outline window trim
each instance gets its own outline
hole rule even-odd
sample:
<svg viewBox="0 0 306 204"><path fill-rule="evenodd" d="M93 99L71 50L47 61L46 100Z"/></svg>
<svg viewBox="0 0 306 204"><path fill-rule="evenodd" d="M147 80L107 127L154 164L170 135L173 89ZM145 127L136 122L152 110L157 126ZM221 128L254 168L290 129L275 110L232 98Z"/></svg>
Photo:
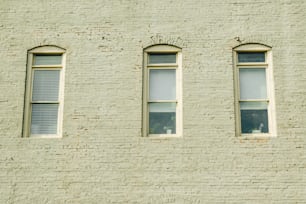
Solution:
<svg viewBox="0 0 306 204"><path fill-rule="evenodd" d="M28 51L27 58L26 86L25 93L24 119L23 120L23 130L22 137L41 138L62 138L63 109L64 105L64 88L65 78L66 54L66 50L57 46L53 46L47 45L49 46L42 46L34 48ZM31 134L31 120L32 104L37 103L41 104L38 100L33 103L32 98L33 85L34 75L34 70L60 70L59 88L59 92L58 101L46 102L51 104L52 103L59 104L58 110L57 127L57 134ZM59 65L33 65L33 60L35 55L62 55L62 63Z"/></svg>
<svg viewBox="0 0 306 204"><path fill-rule="evenodd" d="M276 122L275 99L274 92L273 64L272 57L272 48L268 46L261 44L255 44L252 43L248 44L244 44L233 48L233 56L234 74L235 102L236 136L248 138L257 137L277 137ZM268 119L269 133L242 133L241 128L241 121L240 102L244 101L256 101L261 102L259 101L267 102L267 109ZM266 83L267 99L251 99L241 100L240 97L239 72L240 69L246 69L249 68L265 68L266 72ZM238 53L242 52L265 52L265 62L250 62L244 63L238 62Z"/></svg>
<svg viewBox="0 0 306 204"><path fill-rule="evenodd" d="M169 45L154 45L144 49L143 55L143 64L144 62L143 69L143 110L142 131L142 135L146 137L155 138L164 138L181 137L182 135L182 93L182 49L175 46ZM176 102L176 134L149 134L149 111L148 104L151 102ZM149 101L149 69L176 69L176 100L159 100ZM176 63L172 63L148 64L148 55L151 53L176 53Z"/></svg>

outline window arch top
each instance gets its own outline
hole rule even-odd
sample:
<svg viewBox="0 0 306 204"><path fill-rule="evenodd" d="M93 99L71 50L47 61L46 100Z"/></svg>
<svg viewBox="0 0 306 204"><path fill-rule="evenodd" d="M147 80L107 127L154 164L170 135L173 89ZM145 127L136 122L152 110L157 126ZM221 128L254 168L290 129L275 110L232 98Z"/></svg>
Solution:
<svg viewBox="0 0 306 204"><path fill-rule="evenodd" d="M46 53L50 54L55 53L64 53L66 50L63 48L56 46L51 45L47 45L45 46L41 46L33 48L29 50L29 53Z"/></svg>
<svg viewBox="0 0 306 204"><path fill-rule="evenodd" d="M232 49L235 51L266 51L271 50L271 47L263 44L255 43L247 43L249 44L244 44L237 46Z"/></svg>
<svg viewBox="0 0 306 204"><path fill-rule="evenodd" d="M182 49L176 46L170 45L153 45L151 46L150 46L144 49L145 52L180 52L181 50Z"/></svg>

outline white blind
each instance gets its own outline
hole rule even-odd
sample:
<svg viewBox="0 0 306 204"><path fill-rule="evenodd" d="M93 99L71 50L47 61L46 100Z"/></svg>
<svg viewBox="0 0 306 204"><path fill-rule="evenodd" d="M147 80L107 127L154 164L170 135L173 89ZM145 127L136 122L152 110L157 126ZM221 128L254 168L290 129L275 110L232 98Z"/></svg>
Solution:
<svg viewBox="0 0 306 204"><path fill-rule="evenodd" d="M33 87L32 100L35 101L58 101L59 89L59 85L60 71L58 70L35 70L34 72Z"/></svg>
<svg viewBox="0 0 306 204"><path fill-rule="evenodd" d="M149 100L175 100L176 98L176 70L172 69L152 69L150 70L149 83Z"/></svg>
<svg viewBox="0 0 306 204"><path fill-rule="evenodd" d="M267 108L268 103L266 102L240 102L240 110L266 110Z"/></svg>
<svg viewBox="0 0 306 204"><path fill-rule="evenodd" d="M176 112L176 103L149 103L149 112Z"/></svg>
<svg viewBox="0 0 306 204"><path fill-rule="evenodd" d="M57 134L57 130L58 110L58 104L32 104L32 113L31 130L31 134Z"/></svg>
<svg viewBox="0 0 306 204"><path fill-rule="evenodd" d="M266 75L265 71L267 71L263 68L244 68L246 69L241 69L239 70L240 90L240 99L265 99L267 98Z"/></svg>

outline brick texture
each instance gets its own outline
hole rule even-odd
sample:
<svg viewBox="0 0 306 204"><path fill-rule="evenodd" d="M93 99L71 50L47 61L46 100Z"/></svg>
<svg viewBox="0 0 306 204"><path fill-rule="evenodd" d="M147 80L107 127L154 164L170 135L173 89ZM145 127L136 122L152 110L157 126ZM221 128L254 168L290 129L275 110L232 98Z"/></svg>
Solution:
<svg viewBox="0 0 306 204"><path fill-rule="evenodd" d="M306 203L306 7L306 0L145 0L73 0L0 0L0 148L0 203L16 204L65 203L137 203L141 204L214 203L260 203L287 204ZM244 140L235 136L234 94L233 77L232 48L246 42L261 43L272 46L275 87L277 126L277 138L254 139ZM143 48L155 44L172 44L182 48L183 60L183 138L153 139L141 136L142 118L142 70ZM63 129L63 139L21 138L23 118L27 50L40 45L56 45L67 49Z"/></svg>

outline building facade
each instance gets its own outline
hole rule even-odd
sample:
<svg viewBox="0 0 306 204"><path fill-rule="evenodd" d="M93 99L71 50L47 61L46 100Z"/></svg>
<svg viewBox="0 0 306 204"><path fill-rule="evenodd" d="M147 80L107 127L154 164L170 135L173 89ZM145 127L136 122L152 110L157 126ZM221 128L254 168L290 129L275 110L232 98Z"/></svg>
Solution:
<svg viewBox="0 0 306 204"><path fill-rule="evenodd" d="M0 85L1 89L0 110L0 203L217 203L306 203L306 44L306 2L299 0L258 1L248 0L192 0L180 1L167 0L111 1L77 0L56 1L36 0L27 1L1 0L0 5Z"/></svg>

